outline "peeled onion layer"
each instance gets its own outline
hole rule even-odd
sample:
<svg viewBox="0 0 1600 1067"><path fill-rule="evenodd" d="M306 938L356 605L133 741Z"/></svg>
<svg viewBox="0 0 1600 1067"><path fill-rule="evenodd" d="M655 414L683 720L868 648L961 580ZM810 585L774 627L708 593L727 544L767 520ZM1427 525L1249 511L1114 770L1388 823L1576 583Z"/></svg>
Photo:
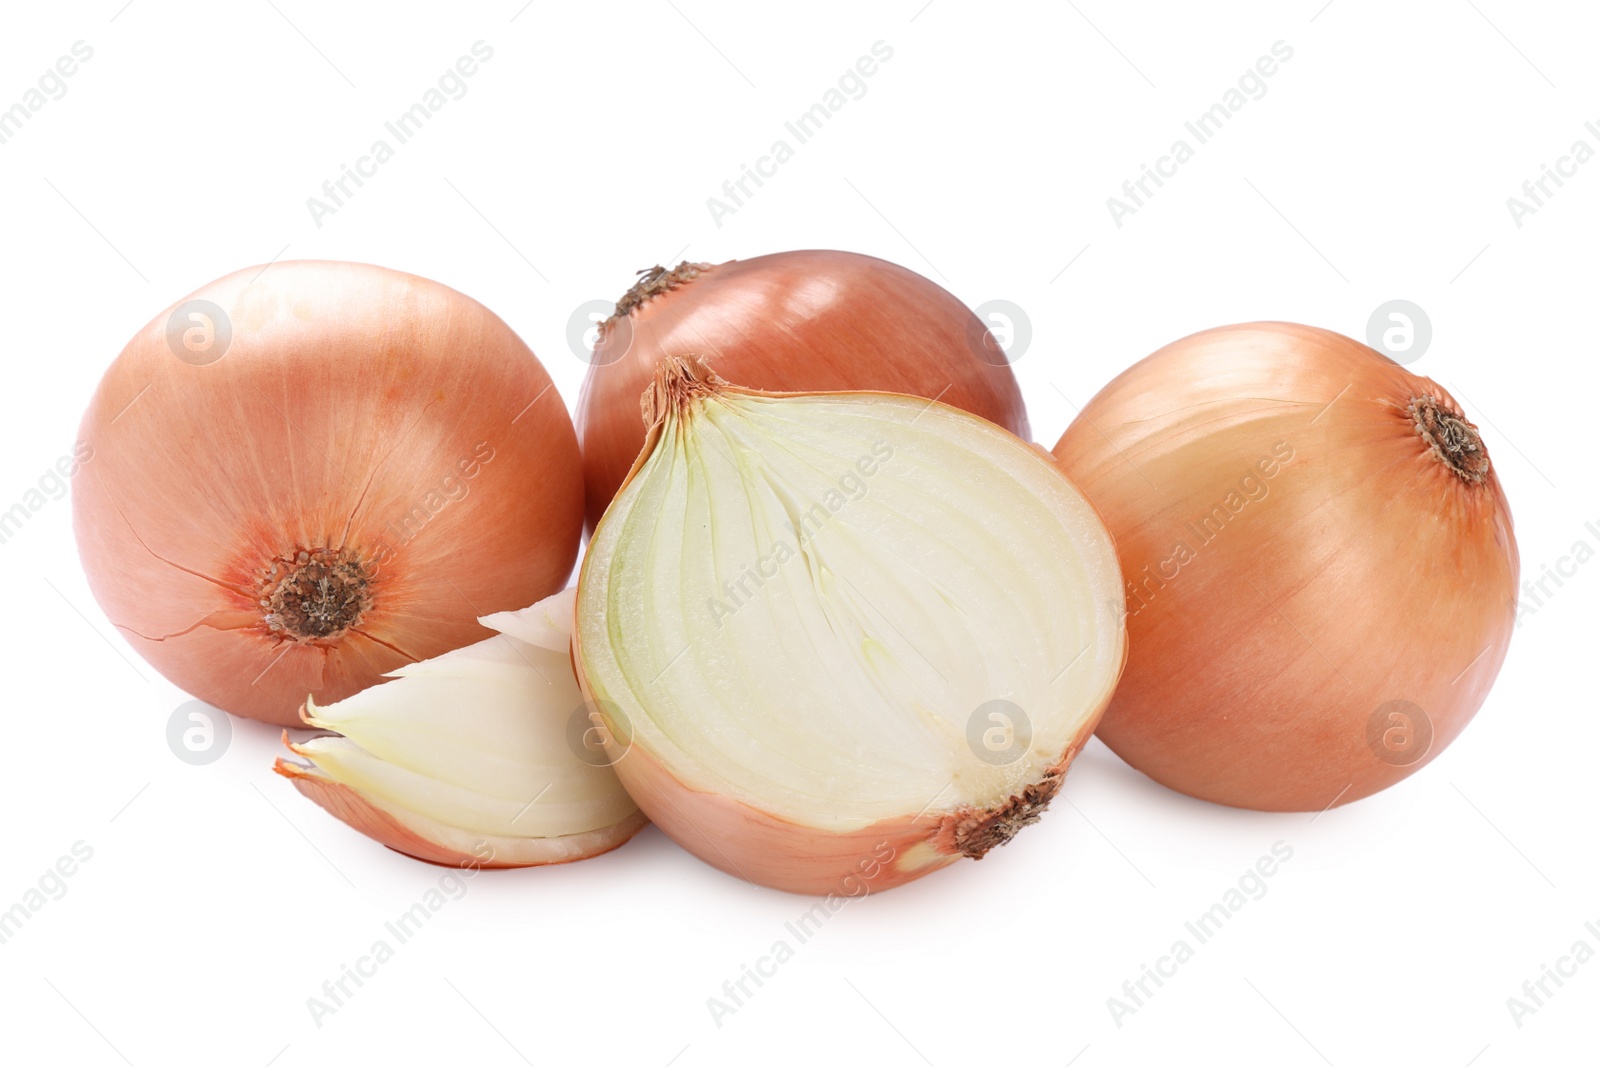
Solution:
<svg viewBox="0 0 1600 1067"><path fill-rule="evenodd" d="M586 758L574 745L571 722L584 706L567 651L574 593L571 589L524 610L484 618L501 635L391 672L392 681L322 708L308 701L302 713L304 725L337 733L287 745L306 763L280 759L275 768L309 798L345 822L394 849L432 862L493 867L526 866L580 859L618 846L646 822L603 758Z"/></svg>
<svg viewBox="0 0 1600 1067"><path fill-rule="evenodd" d="M1096 505L1116 538L1125 571L1130 653L1127 671L1097 733L1115 753L1160 783L1205 800L1260 810L1317 811L1368 796L1401 780L1437 756L1462 730L1484 701L1507 653L1513 627L1519 558L1509 508L1481 437L1448 391L1350 338L1309 326L1270 322L1215 328L1178 340L1127 370L1087 403L1054 450L1066 472Z"/></svg>
<svg viewBox="0 0 1600 1067"><path fill-rule="evenodd" d="M726 385L701 363L666 361L646 405L655 427L633 473L595 532L580 575L575 643L581 681L609 727L608 749L631 796L670 837L714 866L756 883L815 894L893 887L965 855L977 858L1037 818L1095 725L1125 660L1119 568L1111 540L1093 510L1045 455L986 421L942 404L890 393L768 394Z"/></svg>

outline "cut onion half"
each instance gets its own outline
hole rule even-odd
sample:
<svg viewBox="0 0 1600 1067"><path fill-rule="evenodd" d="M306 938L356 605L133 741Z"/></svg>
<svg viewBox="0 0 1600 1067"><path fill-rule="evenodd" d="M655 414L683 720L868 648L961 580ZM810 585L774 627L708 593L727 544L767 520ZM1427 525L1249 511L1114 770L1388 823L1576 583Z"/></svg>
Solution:
<svg viewBox="0 0 1600 1067"><path fill-rule="evenodd" d="M605 852L627 841L646 821L607 764L574 677L568 652L574 590L568 589L522 611L485 616L481 621L501 635L394 671L390 681L323 708L308 700L301 716L307 726L338 733L287 746L306 762L279 759L275 769L294 783L300 792L351 826L395 850L436 864L490 868L517 867L574 861Z"/></svg>
<svg viewBox="0 0 1600 1067"><path fill-rule="evenodd" d="M597 528L579 579L574 655L581 683L608 728L606 747L630 795L669 836L705 861L755 883L802 893L851 895L897 886L965 856L978 858L1038 818L1108 702L1126 657L1119 567L1110 535L1091 506L1043 452L979 417L928 400L887 393L768 393L728 385L697 360L665 360L643 403L650 436L624 487Z"/></svg>

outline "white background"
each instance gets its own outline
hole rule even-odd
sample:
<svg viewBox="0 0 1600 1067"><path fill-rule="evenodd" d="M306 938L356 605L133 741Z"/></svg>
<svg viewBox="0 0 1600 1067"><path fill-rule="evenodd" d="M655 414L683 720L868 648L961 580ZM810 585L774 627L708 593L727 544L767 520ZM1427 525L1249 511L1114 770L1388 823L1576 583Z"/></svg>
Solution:
<svg viewBox="0 0 1600 1067"><path fill-rule="evenodd" d="M971 305L1004 298L1027 310L1033 340L1016 362L1038 439L1052 445L1079 404L1130 362L1182 334L1226 322L1285 317L1361 336L1375 306L1404 297L1429 312L1434 341L1412 368L1452 387L1482 427L1513 505L1526 577L1600 537L1593 445L1600 160L1586 166L1519 228L1505 202L1600 119L1596 13L1585 5L1473 0L1181 4L737 3L727 0L429 5L106 1L9 9L0 36L0 107L10 106L79 39L94 55L0 152L7 384L0 428L0 510L17 501L70 446L96 380L136 328L212 277L280 257L366 260L436 278L487 303L522 333L574 404L584 368L565 340L573 308L621 293L636 269L683 256L712 262L799 247L843 248L890 258L937 279ZM1316 817L1232 811L1165 792L1093 743L1044 822L995 854L844 909L720 1028L706 1001L765 953L811 902L726 878L649 829L616 853L569 867L481 875L319 1028L306 1007L442 874L356 836L269 773L278 730L239 722L225 757L204 768L174 759L163 731L182 695L129 651L97 608L78 569L66 499L49 503L0 549L8 724L0 911L81 840L94 855L0 952L0 1054L7 1062L96 1064L571 1063L975 1063L1594 1064L1600 960L1587 964L1518 1028L1505 1002L1600 924L1600 864L1595 855L1595 600L1600 564L1585 565L1521 624L1495 691L1465 736L1423 772L1384 794ZM1116 227L1105 203L1281 39L1294 58L1145 208ZM305 203L481 39L494 58L349 204L316 226ZM1279 840L1295 850L1268 888L1120 1027L1106 1006ZM894 56L746 205L717 225L705 204L881 39Z"/></svg>

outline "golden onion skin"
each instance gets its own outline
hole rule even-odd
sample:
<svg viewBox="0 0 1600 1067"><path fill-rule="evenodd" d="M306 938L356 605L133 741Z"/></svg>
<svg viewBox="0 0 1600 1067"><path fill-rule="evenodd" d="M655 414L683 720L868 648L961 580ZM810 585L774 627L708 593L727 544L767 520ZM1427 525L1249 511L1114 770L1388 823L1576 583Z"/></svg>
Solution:
<svg viewBox="0 0 1600 1067"><path fill-rule="evenodd" d="M1210 329L1168 345L1116 378L1085 406L1053 450L1058 462L1101 512L1118 545L1126 584L1131 659L1097 734L1132 766L1173 789L1217 803L1273 811L1317 811L1364 797L1400 781L1438 755L1481 707L1505 658L1513 629L1519 562L1509 506L1480 438L1448 391L1351 339L1317 328L1287 323L1258 323Z"/></svg>

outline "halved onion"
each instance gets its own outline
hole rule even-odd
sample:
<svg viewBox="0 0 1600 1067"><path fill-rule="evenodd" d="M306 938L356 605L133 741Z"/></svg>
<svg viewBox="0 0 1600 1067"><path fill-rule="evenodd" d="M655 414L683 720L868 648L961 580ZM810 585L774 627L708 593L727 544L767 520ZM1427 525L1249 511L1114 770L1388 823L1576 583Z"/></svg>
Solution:
<svg viewBox="0 0 1600 1067"><path fill-rule="evenodd" d="M301 714L306 725L339 733L287 746L308 763L278 759L275 769L307 796L346 823L393 849L434 863L499 868L566 862L598 854L622 844L646 823L597 748L585 748L588 713L573 676L568 649L574 591L569 589L522 611L485 616L481 621L501 635L394 671L391 681L322 708L308 701Z"/></svg>
<svg viewBox="0 0 1600 1067"><path fill-rule="evenodd" d="M651 429L644 453L595 533L580 578L574 648L581 681L609 729L608 750L633 798L668 835L707 862L754 882L802 893L856 892L896 886L966 855L977 859L1039 817L1098 720L1126 658L1118 564L1110 538L1095 512L1046 455L985 420L929 400L879 393L772 394L730 386L701 363L666 359L644 404Z"/></svg>

